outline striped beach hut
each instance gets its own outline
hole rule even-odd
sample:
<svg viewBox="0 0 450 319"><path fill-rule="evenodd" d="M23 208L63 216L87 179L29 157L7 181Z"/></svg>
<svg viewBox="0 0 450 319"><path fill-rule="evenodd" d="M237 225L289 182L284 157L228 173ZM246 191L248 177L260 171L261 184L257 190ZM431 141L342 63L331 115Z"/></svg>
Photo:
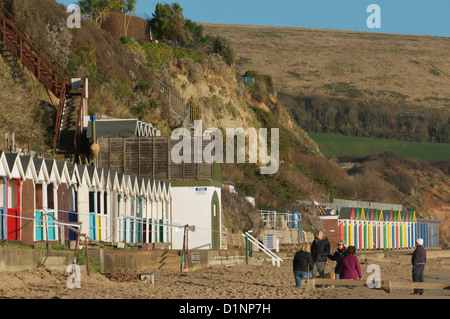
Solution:
<svg viewBox="0 0 450 319"><path fill-rule="evenodd" d="M347 244L354 246L358 249L389 249L410 248L414 247L417 230L414 229L417 222L415 212L370 209L366 208L350 207L342 207L339 213L338 224L339 238L346 241Z"/></svg>

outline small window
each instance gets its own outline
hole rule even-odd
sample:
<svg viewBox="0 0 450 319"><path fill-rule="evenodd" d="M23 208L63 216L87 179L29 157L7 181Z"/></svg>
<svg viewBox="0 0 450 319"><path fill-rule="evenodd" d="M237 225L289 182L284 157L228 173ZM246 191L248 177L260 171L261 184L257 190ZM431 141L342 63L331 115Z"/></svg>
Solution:
<svg viewBox="0 0 450 319"><path fill-rule="evenodd" d="M50 209L54 209L54 199L53 184L48 184L47 187L47 208Z"/></svg>

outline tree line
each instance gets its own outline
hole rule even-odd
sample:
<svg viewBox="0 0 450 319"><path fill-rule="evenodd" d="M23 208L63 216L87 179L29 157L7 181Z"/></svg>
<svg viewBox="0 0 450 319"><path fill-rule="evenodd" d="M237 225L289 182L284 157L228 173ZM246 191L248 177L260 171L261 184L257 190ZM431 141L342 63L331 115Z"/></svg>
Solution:
<svg viewBox="0 0 450 319"><path fill-rule="evenodd" d="M309 97L301 96L295 96L279 93L278 96L281 102L290 109L297 123L307 132L340 134L346 136L370 137L420 142L450 143L450 112L444 109L436 110L424 109L421 114L410 112L404 106L386 105L376 102L364 102L348 99L335 99L317 95Z"/></svg>

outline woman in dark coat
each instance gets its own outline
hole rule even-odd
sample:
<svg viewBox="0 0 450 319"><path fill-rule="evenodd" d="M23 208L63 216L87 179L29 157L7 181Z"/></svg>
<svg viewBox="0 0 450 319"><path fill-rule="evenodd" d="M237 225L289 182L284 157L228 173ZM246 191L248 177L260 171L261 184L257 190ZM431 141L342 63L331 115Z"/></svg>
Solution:
<svg viewBox="0 0 450 319"><path fill-rule="evenodd" d="M345 243L343 240L340 240L337 246L337 248L334 254L332 255L328 255L328 258L331 260L336 261L335 272L335 279L339 279L340 277L339 272L341 263L346 254L346 250Z"/></svg>
<svg viewBox="0 0 450 319"><path fill-rule="evenodd" d="M300 248L300 249L295 255L293 261L293 268L296 287L301 288L301 280L304 278L311 279L310 271L312 270L313 263L312 256L310 252L310 245L307 243L303 243Z"/></svg>

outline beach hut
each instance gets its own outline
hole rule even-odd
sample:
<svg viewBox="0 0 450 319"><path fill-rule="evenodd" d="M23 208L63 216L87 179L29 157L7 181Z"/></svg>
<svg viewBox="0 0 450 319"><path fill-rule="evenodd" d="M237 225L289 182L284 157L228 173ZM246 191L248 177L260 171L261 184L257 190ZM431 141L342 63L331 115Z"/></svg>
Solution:
<svg viewBox="0 0 450 319"><path fill-rule="evenodd" d="M199 181L179 181L171 181L171 185L170 189L172 205L171 206L172 211L171 216L172 224L181 226L188 225L195 226L195 231L189 232L189 249L221 249L221 200L222 182L213 180ZM183 244L183 231L173 231L171 240L173 249L181 249Z"/></svg>
<svg viewBox="0 0 450 319"><path fill-rule="evenodd" d="M416 232L414 242L417 238L421 238L425 241L423 242L424 247L439 247L439 229L440 221L436 220L417 219L416 228Z"/></svg>
<svg viewBox="0 0 450 319"><path fill-rule="evenodd" d="M22 184L22 243L26 245L33 245L34 243L35 210L35 184L37 181L37 175L33 160L31 156L22 155L24 156L19 156L24 173L24 180Z"/></svg>
<svg viewBox="0 0 450 319"><path fill-rule="evenodd" d="M139 177L141 178L137 178L136 203L137 201L136 213L138 220L137 236L136 241L140 243L144 243L144 226L146 223L146 212L147 206L146 191L146 187L145 178Z"/></svg>
<svg viewBox="0 0 450 319"><path fill-rule="evenodd" d="M145 199L146 203L144 212L143 237L143 243L152 243L153 241L152 235L153 219L153 212L154 194L153 189L154 181L150 179L144 179L145 187Z"/></svg>
<svg viewBox="0 0 450 319"><path fill-rule="evenodd" d="M49 240L59 240L59 235L58 224L54 222L55 218L57 221L59 217L58 212L58 190L60 182L60 178L55 160L44 159L44 163L46 166L48 177L46 192L47 205L43 207L46 208L46 212L48 215L48 224L47 226L49 230Z"/></svg>
<svg viewBox="0 0 450 319"><path fill-rule="evenodd" d="M35 185L35 234L34 238L35 242L43 241L47 239L50 240L56 240L56 231L54 228L54 223L50 224L46 221L51 221L51 215L47 215L48 201L47 192L48 194L49 177L48 173L47 166L44 159L40 158L33 158L37 179Z"/></svg>
<svg viewBox="0 0 450 319"><path fill-rule="evenodd" d="M128 190L126 184L126 180L125 175L121 173L117 173L118 193L118 213L116 222L117 226L118 237L117 235L118 242L127 242L127 218L126 220Z"/></svg>
<svg viewBox="0 0 450 319"><path fill-rule="evenodd" d="M88 199L89 203L89 237L95 240L99 240L101 236L102 227L101 222L101 194L102 186L99 177L97 168L94 166L87 166L86 169L89 179L89 195Z"/></svg>
<svg viewBox="0 0 450 319"><path fill-rule="evenodd" d="M72 178L69 172L66 162L56 162L57 169L60 180L57 191L58 220L62 223L59 230L60 241L69 247L70 235L69 228L64 225L66 223L70 223L71 221L70 214L71 216L70 206L73 196L72 194L71 183Z"/></svg>
<svg viewBox="0 0 450 319"><path fill-rule="evenodd" d="M116 244L121 241L120 236L120 212L121 196L121 192L119 180L117 171L109 170L109 182L111 186L111 190L112 194L111 199L111 213L110 220L111 228L110 230L111 242Z"/></svg>
<svg viewBox="0 0 450 319"><path fill-rule="evenodd" d="M102 186L101 203L101 210L100 223L102 226L102 228L99 240L110 243L112 242L111 227L111 215L113 204L113 190L112 183L110 178L111 170L103 169L99 169L99 176L100 182Z"/></svg>
<svg viewBox="0 0 450 319"><path fill-rule="evenodd" d="M95 214L94 216L94 220L92 221L92 215L89 211L94 210L90 206L93 201L90 201L90 190L91 182L89 178L89 174L86 165L77 165L76 168L78 171L77 175L79 176L77 196L77 209L78 221L81 225L80 229L81 233L85 234L93 238L91 235L95 235L95 228L93 230L91 226L91 221L93 222L95 227Z"/></svg>
<svg viewBox="0 0 450 319"><path fill-rule="evenodd" d="M23 169L21 163L19 159L19 155L15 153L9 153L5 155L7 161L10 174L6 184L7 192L7 216L6 220L7 228L7 240L20 241L21 239L21 191L21 186L23 181L24 175Z"/></svg>
<svg viewBox="0 0 450 319"><path fill-rule="evenodd" d="M6 185L10 174L4 151L0 151L0 239L7 239L7 190Z"/></svg>
<svg viewBox="0 0 450 319"><path fill-rule="evenodd" d="M76 164L72 163L66 163L67 172L69 180L67 180L68 186L68 196L69 200L68 205L68 219L69 223L74 224L78 224L79 221L78 216L78 186L80 182L80 178L78 170ZM68 236L69 241L77 241L77 234L69 229ZM75 227L79 230L81 228Z"/></svg>

